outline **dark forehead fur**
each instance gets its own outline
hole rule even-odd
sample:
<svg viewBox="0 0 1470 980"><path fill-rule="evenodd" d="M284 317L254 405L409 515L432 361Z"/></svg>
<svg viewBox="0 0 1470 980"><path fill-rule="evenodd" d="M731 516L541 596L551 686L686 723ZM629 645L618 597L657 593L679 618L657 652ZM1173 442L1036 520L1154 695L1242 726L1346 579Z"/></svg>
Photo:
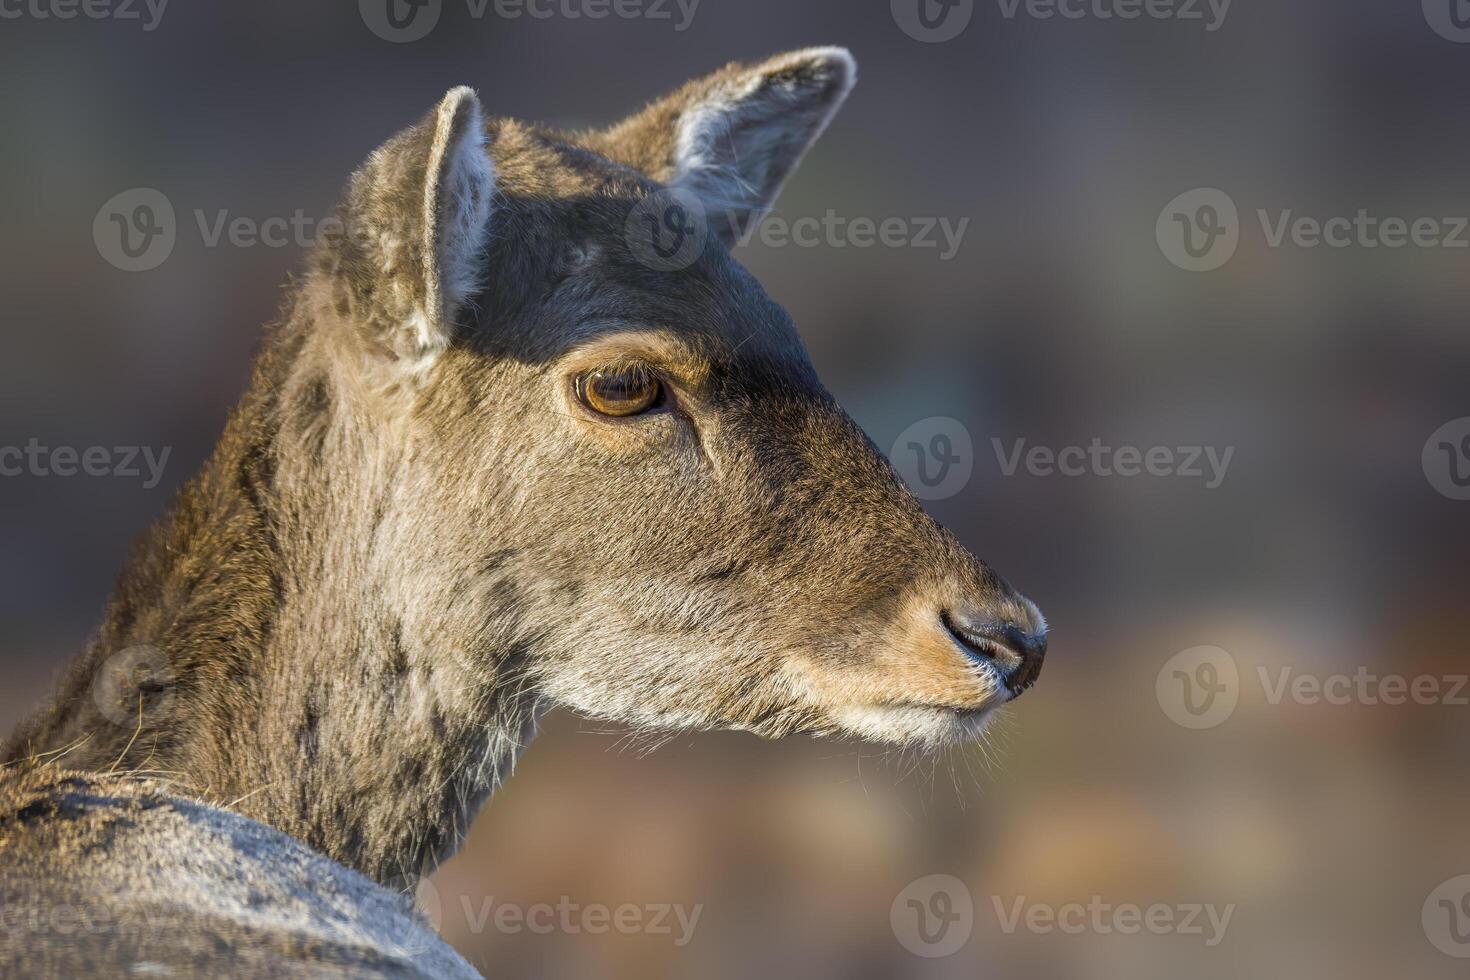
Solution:
<svg viewBox="0 0 1470 980"><path fill-rule="evenodd" d="M712 383L739 377L744 385L774 385L793 393L819 394L821 389L791 320L718 240L710 236L700 257L686 268L668 271L651 268L637 258L625 237L629 216L640 201L662 189L657 180L588 148L585 137L499 119L488 126L498 182L485 285L465 341L491 355L542 364L606 332L628 329L672 332L691 354L707 363Z"/></svg>

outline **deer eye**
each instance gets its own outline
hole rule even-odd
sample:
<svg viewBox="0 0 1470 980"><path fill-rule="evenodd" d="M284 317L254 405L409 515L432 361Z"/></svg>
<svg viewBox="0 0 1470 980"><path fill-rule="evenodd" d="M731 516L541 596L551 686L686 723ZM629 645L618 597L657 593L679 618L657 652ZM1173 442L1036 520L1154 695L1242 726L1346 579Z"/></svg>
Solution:
<svg viewBox="0 0 1470 980"><path fill-rule="evenodd" d="M577 382L577 395L584 404L600 414L615 417L625 417L640 414L656 406L661 401L662 385L648 370L640 367L597 370L581 376Z"/></svg>

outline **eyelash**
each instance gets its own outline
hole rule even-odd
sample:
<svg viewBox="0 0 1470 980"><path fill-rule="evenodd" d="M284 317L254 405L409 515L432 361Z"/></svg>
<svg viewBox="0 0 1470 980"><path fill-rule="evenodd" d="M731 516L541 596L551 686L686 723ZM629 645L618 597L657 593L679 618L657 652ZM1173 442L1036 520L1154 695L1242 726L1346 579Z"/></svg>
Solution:
<svg viewBox="0 0 1470 980"><path fill-rule="evenodd" d="M604 420L629 421L663 410L669 406L669 386L660 374L642 362L626 361L582 372L573 379L572 391L575 398L582 406ZM602 410L595 406L588 390L590 380L597 376L614 377L626 375L631 387L653 384L657 389L651 403L637 411L621 414Z"/></svg>

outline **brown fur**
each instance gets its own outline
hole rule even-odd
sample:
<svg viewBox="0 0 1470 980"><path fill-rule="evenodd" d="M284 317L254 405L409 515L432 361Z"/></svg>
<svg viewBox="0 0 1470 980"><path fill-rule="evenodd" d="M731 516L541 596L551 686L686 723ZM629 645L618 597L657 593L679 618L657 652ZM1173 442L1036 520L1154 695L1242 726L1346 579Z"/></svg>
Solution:
<svg viewBox="0 0 1470 980"><path fill-rule="evenodd" d="M13 763L55 752L69 768L151 771L178 793L233 808L384 884L403 885L450 852L549 704L649 728L739 728L774 737L805 730L931 744L973 737L1018 677L1032 678L1045 632L1037 611L924 513L877 450L820 385L789 319L719 242L725 209L764 209L852 85L851 59L831 48L720 71L605 132L571 136L503 119L482 123L474 95L457 89L425 120L379 149L354 179L342 211L347 233L319 251L260 356L249 388L202 473L182 490L171 515L138 543L95 640L48 709L19 727L4 756ZM624 238L628 214L666 181L706 199L716 234L690 267L666 273L639 264ZM571 394L579 372L631 360L650 367L670 392L667 409L627 420L596 416ZM1009 628L1024 644L978 642L978 656L946 629L940 616Z"/></svg>

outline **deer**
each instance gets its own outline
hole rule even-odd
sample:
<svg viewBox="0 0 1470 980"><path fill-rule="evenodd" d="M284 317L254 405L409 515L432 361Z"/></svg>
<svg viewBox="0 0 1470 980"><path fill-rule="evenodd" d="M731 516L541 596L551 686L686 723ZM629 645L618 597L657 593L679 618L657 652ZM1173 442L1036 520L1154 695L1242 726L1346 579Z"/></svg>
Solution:
<svg viewBox="0 0 1470 980"><path fill-rule="evenodd" d="M484 114L478 94L462 86L371 154L349 181L338 210L341 233L317 243L265 336L247 387L212 455L130 553L100 627L47 706L20 724L0 754L0 969L21 976L478 976L415 911L409 891L449 855L553 706L641 731L738 730L773 739L800 733L935 750L981 739L992 716L1035 683L1048 645L1042 613L925 511L881 452L822 386L789 316L731 254L735 232L763 213L854 87L856 62L845 48L817 47L723 67L606 129L571 132ZM670 263L674 227L702 241Z"/></svg>

